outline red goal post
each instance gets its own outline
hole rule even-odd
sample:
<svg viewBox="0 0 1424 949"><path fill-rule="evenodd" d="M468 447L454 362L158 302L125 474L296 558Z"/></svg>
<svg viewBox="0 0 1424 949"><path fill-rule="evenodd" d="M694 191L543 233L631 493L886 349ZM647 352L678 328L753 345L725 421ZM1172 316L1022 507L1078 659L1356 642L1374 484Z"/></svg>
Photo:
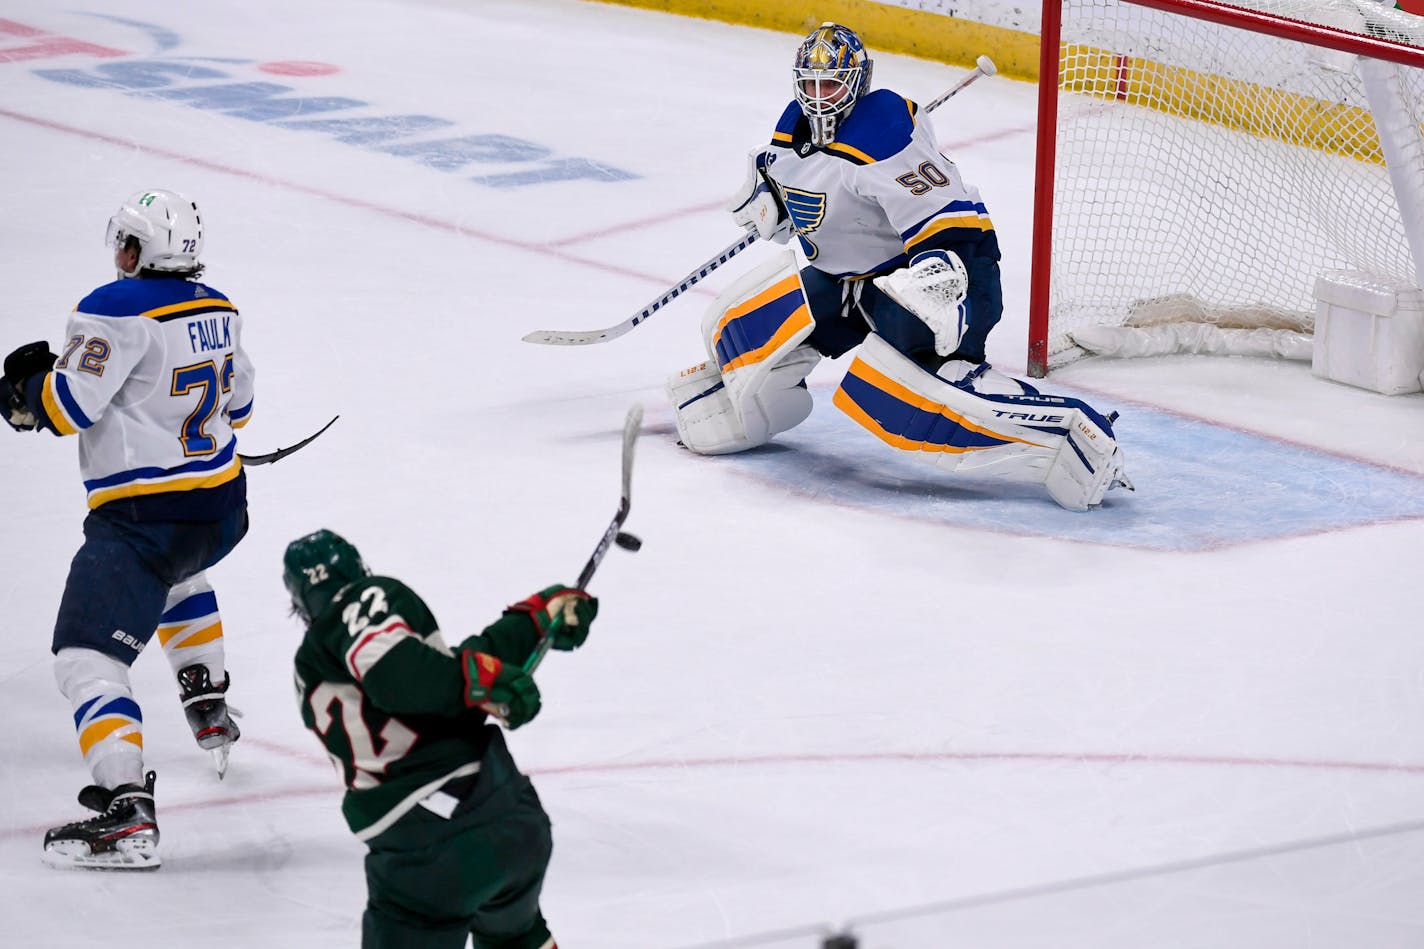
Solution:
<svg viewBox="0 0 1424 949"><path fill-rule="evenodd" d="M1044 0L1043 11L1028 356L1028 373L1036 377L1085 354L1072 335L1097 327L1145 326L1187 320L1233 329L1272 328L1289 333L1310 332L1314 278L1329 272L1364 272L1401 286L1424 284L1424 19L1365 0L1243 0L1244 6L1205 0Z"/></svg>

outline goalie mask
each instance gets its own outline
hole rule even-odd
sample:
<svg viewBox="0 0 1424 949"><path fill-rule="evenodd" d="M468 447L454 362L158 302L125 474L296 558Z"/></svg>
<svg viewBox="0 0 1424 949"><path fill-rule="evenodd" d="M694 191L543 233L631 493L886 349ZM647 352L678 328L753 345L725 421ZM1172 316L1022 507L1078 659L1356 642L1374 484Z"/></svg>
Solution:
<svg viewBox="0 0 1424 949"><path fill-rule="evenodd" d="M322 529L291 542L286 549L283 560L283 581L290 595L294 612L308 623L322 612L345 586L370 574L358 550L342 537L329 530Z"/></svg>
<svg viewBox="0 0 1424 949"><path fill-rule="evenodd" d="M139 244L139 258L133 271L120 271L120 277L132 277L145 270L194 277L204 269L199 259L203 246L203 227L197 203L175 192L163 190L150 190L132 194L109 220L105 243L116 252L124 248L131 237Z"/></svg>
<svg viewBox="0 0 1424 949"><path fill-rule="evenodd" d="M872 64L858 35L850 29L827 21L807 36L797 51L793 70L796 100L810 124L812 142L819 147L833 143L838 124L846 118L860 97L870 88Z"/></svg>

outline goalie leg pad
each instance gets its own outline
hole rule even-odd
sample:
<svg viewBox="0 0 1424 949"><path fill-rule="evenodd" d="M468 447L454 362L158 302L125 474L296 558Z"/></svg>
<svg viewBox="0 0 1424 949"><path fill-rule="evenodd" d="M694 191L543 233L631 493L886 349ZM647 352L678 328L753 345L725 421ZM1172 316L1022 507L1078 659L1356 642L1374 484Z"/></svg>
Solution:
<svg viewBox="0 0 1424 949"><path fill-rule="evenodd" d="M721 375L716 366L705 361L667 379L666 390L673 407L679 438L684 446L695 453L713 455L739 452L755 446L745 434L725 388Z"/></svg>
<svg viewBox="0 0 1424 949"><path fill-rule="evenodd" d="M1108 489L1116 485L1132 489L1123 472L1123 455L1114 438L1088 413L1074 409L1065 439L1046 475L1045 486L1055 501L1068 510L1085 511L1101 503Z"/></svg>
<svg viewBox="0 0 1424 949"><path fill-rule="evenodd" d="M675 410L680 437L685 446L699 454L725 454L756 447L805 420L813 404L803 380L821 357L812 347L801 345L815 327L793 253L786 251L741 278L717 298L704 316L702 330L710 359L669 379L666 388Z"/></svg>
<svg viewBox="0 0 1424 949"><path fill-rule="evenodd" d="M1069 509L1082 510L1100 502L1106 490L1121 479L1122 460L1108 421L1078 400L1039 395L981 395L952 384L922 369L874 334L862 346L833 400L837 406L883 441L948 470L1015 481L1045 484L1054 500Z"/></svg>
<svg viewBox="0 0 1424 949"><path fill-rule="evenodd" d="M757 391L762 387L764 375L801 344L815 327L793 253L787 251L744 276L718 297L704 316L702 329L710 361L716 366L733 394L733 404L740 402L735 390Z"/></svg>
<svg viewBox="0 0 1424 949"><path fill-rule="evenodd" d="M927 372L900 353L878 335L872 334L861 348L834 397L834 403L858 423L894 448L915 453L946 470L962 470L1020 481L1041 482L1056 453L1058 437L997 416L1002 407Z"/></svg>
<svg viewBox="0 0 1424 949"><path fill-rule="evenodd" d="M674 408L679 436L685 447L697 454L729 454L756 447L801 423L811 413L813 401L803 379L821 357L808 347L801 347L762 376L764 387L756 392L739 391L740 403L736 403L716 366L706 361L668 379L667 391Z"/></svg>

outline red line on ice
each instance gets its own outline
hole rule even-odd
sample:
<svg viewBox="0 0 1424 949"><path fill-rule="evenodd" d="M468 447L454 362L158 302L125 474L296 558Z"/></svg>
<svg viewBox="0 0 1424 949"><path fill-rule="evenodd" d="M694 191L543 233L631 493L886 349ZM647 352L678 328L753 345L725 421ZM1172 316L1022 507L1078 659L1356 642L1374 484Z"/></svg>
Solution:
<svg viewBox="0 0 1424 949"><path fill-rule="evenodd" d="M946 764L995 764L1011 762L1104 765L1168 765L1295 769L1397 774L1424 776L1424 764L1318 759L1235 756L1081 752L939 752L889 751L848 754L805 753L677 758L601 762L525 768L530 777L547 779L559 776L654 771L830 764ZM159 814L198 811L227 806L245 806L258 802L329 796L335 801L342 791L335 779L319 785L290 786L170 804L160 800ZM243 745L326 766L326 759L270 741L243 738ZM50 825L0 829L0 841L29 837L41 838ZM56 813L55 823L80 816L60 807Z"/></svg>

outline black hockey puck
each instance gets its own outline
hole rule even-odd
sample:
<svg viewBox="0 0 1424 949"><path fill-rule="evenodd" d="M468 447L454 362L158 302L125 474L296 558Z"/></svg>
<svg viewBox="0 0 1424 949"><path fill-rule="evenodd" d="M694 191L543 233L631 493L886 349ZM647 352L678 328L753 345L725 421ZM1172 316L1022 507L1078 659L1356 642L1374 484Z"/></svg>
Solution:
<svg viewBox="0 0 1424 949"><path fill-rule="evenodd" d="M631 533L623 532L618 532L615 537L615 541L616 545L631 552L636 552L641 548L642 544L641 539Z"/></svg>

